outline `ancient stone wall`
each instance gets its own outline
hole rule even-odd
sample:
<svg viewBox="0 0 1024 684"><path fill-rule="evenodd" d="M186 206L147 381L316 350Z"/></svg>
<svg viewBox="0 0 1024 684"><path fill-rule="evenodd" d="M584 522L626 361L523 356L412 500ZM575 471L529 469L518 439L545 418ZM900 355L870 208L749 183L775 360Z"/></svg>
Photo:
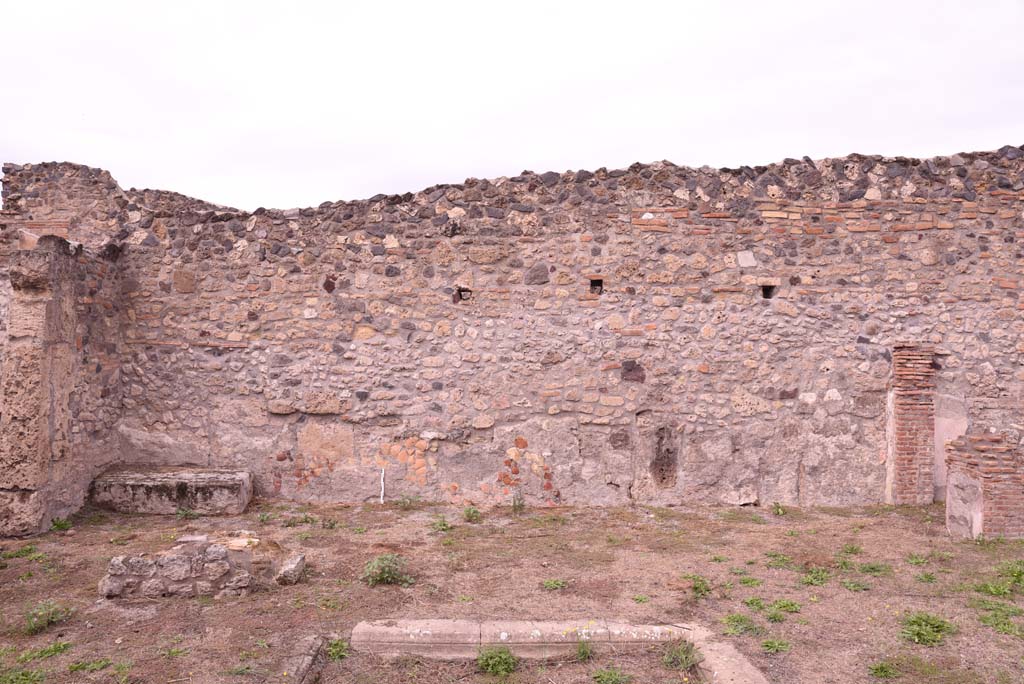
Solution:
<svg viewBox="0 0 1024 684"><path fill-rule="evenodd" d="M594 504L691 502L829 504L899 501L899 462L913 462L912 500L927 499L942 448L923 431L902 460L893 352L905 344L932 350L930 387L964 406L965 423L1018 429L1024 384L1024 327L1020 289L1024 276L1024 151L1010 146L995 152L917 160L860 156L729 170L692 169L661 163L609 171L524 174L299 210L241 212L162 192L110 189L104 174L71 165L5 166L5 209L23 220L69 215L69 236L95 252L116 249L121 329L119 459L150 464L191 463L251 470L259 493L311 500L377 499L383 478L387 498L409 495L481 503L507 501L517 487L532 501ZM81 179L91 179L86 201L74 196ZM934 422L928 395L921 409Z"/></svg>

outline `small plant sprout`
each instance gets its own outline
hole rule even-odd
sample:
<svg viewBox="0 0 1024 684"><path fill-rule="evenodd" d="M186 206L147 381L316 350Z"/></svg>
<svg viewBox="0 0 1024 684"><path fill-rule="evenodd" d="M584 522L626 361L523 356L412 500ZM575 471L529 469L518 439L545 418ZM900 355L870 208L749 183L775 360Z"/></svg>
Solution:
<svg viewBox="0 0 1024 684"><path fill-rule="evenodd" d="M945 636L955 633L957 628L948 621L940 617L924 612L916 612L906 615L902 620L903 629L900 634L903 638L914 643L927 646L933 646L942 642Z"/></svg>
<svg viewBox="0 0 1024 684"><path fill-rule="evenodd" d="M906 563L917 566L924 565L928 563L928 559L926 556L912 553L906 557Z"/></svg>
<svg viewBox="0 0 1024 684"><path fill-rule="evenodd" d="M67 621L72 616L72 610L52 601L48 600L39 603L27 611L25 615L25 632L30 635L39 634L51 626Z"/></svg>
<svg viewBox="0 0 1024 684"><path fill-rule="evenodd" d="M412 585L415 581L413 577L405 571L405 560L397 554L383 554L367 562L361 579L371 587L381 584L407 586Z"/></svg>
<svg viewBox="0 0 1024 684"><path fill-rule="evenodd" d="M749 617L741 614L734 613L725 616L722 620L726 627L725 634L734 636L747 635L761 635L765 630Z"/></svg>
<svg viewBox="0 0 1024 684"><path fill-rule="evenodd" d="M562 579L547 579L542 582L542 588L547 591L557 591L563 589L567 586L567 582Z"/></svg>
<svg viewBox="0 0 1024 684"><path fill-rule="evenodd" d="M198 518L199 514L193 510L188 508L178 508L176 512L177 518L181 520L193 520Z"/></svg>
<svg viewBox="0 0 1024 684"><path fill-rule="evenodd" d="M524 496L520 489L516 489L513 493L511 504L512 515L519 517L526 511L526 504Z"/></svg>
<svg viewBox="0 0 1024 684"><path fill-rule="evenodd" d="M326 651L328 659L335 662L343 660L349 655L349 645L347 641L340 639L333 639L327 645L327 649Z"/></svg>
<svg viewBox="0 0 1024 684"><path fill-rule="evenodd" d="M821 586L827 583L831 576L831 574L827 568L810 566L800 580L802 584L810 586Z"/></svg>
<svg viewBox="0 0 1024 684"><path fill-rule="evenodd" d="M895 663L883 660L877 663L872 664L868 666L868 671L871 676L880 679L893 679L899 676L901 672Z"/></svg>
<svg viewBox="0 0 1024 684"><path fill-rule="evenodd" d="M577 642L576 649L576 653L575 657L578 662L585 662L590 660L593 656L593 647L589 640L581 640Z"/></svg>
<svg viewBox="0 0 1024 684"><path fill-rule="evenodd" d="M463 518L465 522L473 524L478 523L482 520L482 514L475 506L467 506L463 511Z"/></svg>
<svg viewBox="0 0 1024 684"><path fill-rule="evenodd" d="M704 656L696 646L691 642L684 640L677 640L667 644L662 659L662 663L668 668L679 671L690 672L704 660Z"/></svg>
<svg viewBox="0 0 1024 684"><path fill-rule="evenodd" d="M453 528L443 515L438 515L430 525L431 529L436 532L443 533L450 531Z"/></svg>
<svg viewBox="0 0 1024 684"><path fill-rule="evenodd" d="M594 672L591 677L595 684L628 684L633 681L633 677L614 667L601 669Z"/></svg>
<svg viewBox="0 0 1024 684"><path fill-rule="evenodd" d="M786 514L786 510L782 504L778 502L774 502L772 505L772 511L774 515L779 516L783 516Z"/></svg>
<svg viewBox="0 0 1024 684"><path fill-rule="evenodd" d="M633 596L633 601L638 604L644 604L650 602L650 599L647 595L640 594Z"/></svg>
<svg viewBox="0 0 1024 684"><path fill-rule="evenodd" d="M786 652L790 650L790 645L787 641L776 639L769 639L762 642L762 650L767 653L772 654L777 654Z"/></svg>
<svg viewBox="0 0 1024 684"><path fill-rule="evenodd" d="M694 597L699 600L705 598L711 594L711 585L708 579L702 576L695 574L690 574L683 576L687 579L691 580L691 589Z"/></svg>
<svg viewBox="0 0 1024 684"><path fill-rule="evenodd" d="M477 660L478 669L485 673L499 677L505 677L513 673L518 668L518 660L506 646L487 646L480 649Z"/></svg>
<svg viewBox="0 0 1024 684"><path fill-rule="evenodd" d="M72 527L72 523L68 519L59 517L52 520L50 529L53 531L66 531Z"/></svg>

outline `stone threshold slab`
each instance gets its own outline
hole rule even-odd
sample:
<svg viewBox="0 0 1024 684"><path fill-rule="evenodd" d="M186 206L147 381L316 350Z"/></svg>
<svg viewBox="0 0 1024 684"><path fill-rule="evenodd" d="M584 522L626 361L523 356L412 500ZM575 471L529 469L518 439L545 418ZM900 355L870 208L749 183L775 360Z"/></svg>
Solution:
<svg viewBox="0 0 1024 684"><path fill-rule="evenodd" d="M557 621L428 619L399 620L360 621L353 629L350 642L354 650L390 657L412 655L447 660L474 659L482 646L504 645L521 658L547 658L574 654L578 642L588 640L597 651L606 645L610 648L650 645L684 639L694 643L706 658L701 667L710 682L717 684L768 684L767 679L729 643L715 641L713 632L695 624L647 625L600 619Z"/></svg>

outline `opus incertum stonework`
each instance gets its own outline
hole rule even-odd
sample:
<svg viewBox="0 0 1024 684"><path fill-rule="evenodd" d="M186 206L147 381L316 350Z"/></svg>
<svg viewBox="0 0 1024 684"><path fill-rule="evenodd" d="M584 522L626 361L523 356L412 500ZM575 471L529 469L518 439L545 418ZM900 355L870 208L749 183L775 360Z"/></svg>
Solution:
<svg viewBox="0 0 1024 684"><path fill-rule="evenodd" d="M68 163L4 165L0 292L0 536L34 533L93 499L145 510L150 498L230 509L250 495L314 502L359 502L408 496L480 505L507 503L517 494L533 505L791 504L795 505L918 504L946 499L949 531L963 536L1024 534L1024 150L1007 148L924 160L859 155L735 169L685 168L664 162L621 169L516 175L305 209L238 211L164 191L121 189L108 172Z"/></svg>

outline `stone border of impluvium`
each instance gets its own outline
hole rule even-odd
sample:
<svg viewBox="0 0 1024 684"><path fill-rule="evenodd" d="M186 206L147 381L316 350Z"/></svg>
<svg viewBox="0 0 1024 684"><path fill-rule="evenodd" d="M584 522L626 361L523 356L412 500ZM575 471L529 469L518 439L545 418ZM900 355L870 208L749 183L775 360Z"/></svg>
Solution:
<svg viewBox="0 0 1024 684"><path fill-rule="evenodd" d="M638 625L611 620L591 619L560 621L547 621L434 619L361 621L353 629L350 642L353 650L391 657L411 655L447 660L476 659L481 646L506 645L515 655L526 658L543 658L574 654L579 641L589 641L597 652L604 645L620 647L657 643L685 639L698 647L704 656L701 668L713 684L769 684L764 675L730 644L715 640L713 632L696 624Z"/></svg>

